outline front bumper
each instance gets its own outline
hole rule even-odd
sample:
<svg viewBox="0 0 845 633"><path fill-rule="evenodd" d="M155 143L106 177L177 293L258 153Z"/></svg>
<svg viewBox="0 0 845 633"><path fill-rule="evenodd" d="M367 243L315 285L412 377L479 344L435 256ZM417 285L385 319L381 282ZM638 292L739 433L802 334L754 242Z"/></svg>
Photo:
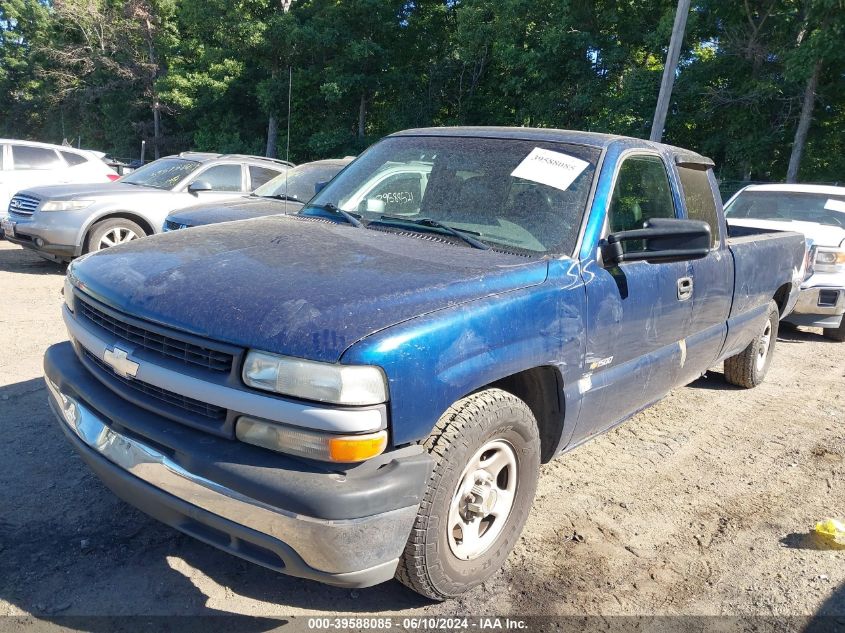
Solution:
<svg viewBox="0 0 845 633"><path fill-rule="evenodd" d="M827 328L835 328L839 326L845 312L845 288L839 287L824 287L819 286L802 288L794 309L784 320L794 325Z"/></svg>
<svg viewBox="0 0 845 633"><path fill-rule="evenodd" d="M414 521L432 460L417 447L384 455L381 464L366 463L345 473L320 470L308 462L299 461L187 428L154 415L119 398L90 375L77 358L70 342L51 346L45 356L45 372L52 407L66 435L89 466L118 496L155 518L198 539L253 562L287 574L347 587L367 587L391 579ZM152 441L143 433L144 423L166 427L160 441ZM240 467L239 477L210 477L208 473L227 466ZM266 503L268 498L287 499L287 507ZM266 468L267 458L278 463L278 468ZM265 488L261 495L249 494L258 486ZM349 516L337 517L337 509L342 507ZM226 459L242 463L226 464Z"/></svg>
<svg viewBox="0 0 845 633"><path fill-rule="evenodd" d="M58 259L66 259L75 257L81 254L82 246L77 243L84 219L67 212L55 212L41 213L37 211L31 216L15 214L9 214L6 220L14 224L14 235L6 233L5 238L11 242Z"/></svg>

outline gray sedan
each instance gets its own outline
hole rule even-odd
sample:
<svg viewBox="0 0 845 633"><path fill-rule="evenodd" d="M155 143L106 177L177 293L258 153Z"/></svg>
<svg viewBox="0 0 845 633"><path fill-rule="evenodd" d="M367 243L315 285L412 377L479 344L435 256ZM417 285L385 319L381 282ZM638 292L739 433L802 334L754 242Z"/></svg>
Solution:
<svg viewBox="0 0 845 633"><path fill-rule="evenodd" d="M84 253L96 251L161 231L165 217L174 210L202 203L218 202L239 197L284 172L290 165L282 161L249 156L187 152L160 159L135 171L116 182L90 185L62 185L32 188L18 192L10 202L8 219L2 221L7 239L50 259L67 261Z"/></svg>

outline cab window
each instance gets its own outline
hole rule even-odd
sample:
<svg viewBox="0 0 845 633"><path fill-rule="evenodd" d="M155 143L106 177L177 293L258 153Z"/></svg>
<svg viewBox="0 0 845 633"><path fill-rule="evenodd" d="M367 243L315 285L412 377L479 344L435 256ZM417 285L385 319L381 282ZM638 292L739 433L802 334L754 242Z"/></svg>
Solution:
<svg viewBox="0 0 845 633"><path fill-rule="evenodd" d="M646 220L653 218L671 218L676 216L667 172L662 160L655 156L635 156L626 159L620 167L608 212L611 232L633 230L642 228Z"/></svg>
<svg viewBox="0 0 845 633"><path fill-rule="evenodd" d="M688 219L705 221L711 227L711 248L717 244L720 236L720 230L715 200L709 177L710 170L679 167L678 170L683 191Z"/></svg>

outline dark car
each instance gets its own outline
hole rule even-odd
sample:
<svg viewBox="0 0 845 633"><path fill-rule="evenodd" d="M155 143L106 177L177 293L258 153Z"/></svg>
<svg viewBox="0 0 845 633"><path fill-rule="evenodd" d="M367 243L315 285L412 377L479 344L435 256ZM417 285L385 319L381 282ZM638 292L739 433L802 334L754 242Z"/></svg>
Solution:
<svg viewBox="0 0 845 633"><path fill-rule="evenodd" d="M297 212L315 193L316 184L328 182L355 158L349 156L339 159L327 159L302 164L271 180L255 190L251 195L217 203L197 205L169 214L164 223L163 230L167 231L203 225L286 213Z"/></svg>

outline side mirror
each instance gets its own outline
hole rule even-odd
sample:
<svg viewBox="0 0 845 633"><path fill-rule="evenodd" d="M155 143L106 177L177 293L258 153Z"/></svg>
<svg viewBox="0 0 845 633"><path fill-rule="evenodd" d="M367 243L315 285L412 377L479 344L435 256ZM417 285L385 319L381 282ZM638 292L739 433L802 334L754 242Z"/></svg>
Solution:
<svg viewBox="0 0 845 633"><path fill-rule="evenodd" d="M316 182L314 186L314 191L315 195L321 191L327 186L328 182L329 181L322 181L320 182Z"/></svg>
<svg viewBox="0 0 845 633"><path fill-rule="evenodd" d="M205 191L212 191L212 186L209 182L200 180L189 183L187 191L192 194L194 194Z"/></svg>
<svg viewBox="0 0 845 633"><path fill-rule="evenodd" d="M704 221L670 218L655 218L647 221L642 229L616 232L608 236L601 246L604 265L615 265L619 263L631 261L647 261L651 262L691 260L706 257L711 248L711 233L709 225ZM621 246L626 243L640 242L626 252Z"/></svg>

